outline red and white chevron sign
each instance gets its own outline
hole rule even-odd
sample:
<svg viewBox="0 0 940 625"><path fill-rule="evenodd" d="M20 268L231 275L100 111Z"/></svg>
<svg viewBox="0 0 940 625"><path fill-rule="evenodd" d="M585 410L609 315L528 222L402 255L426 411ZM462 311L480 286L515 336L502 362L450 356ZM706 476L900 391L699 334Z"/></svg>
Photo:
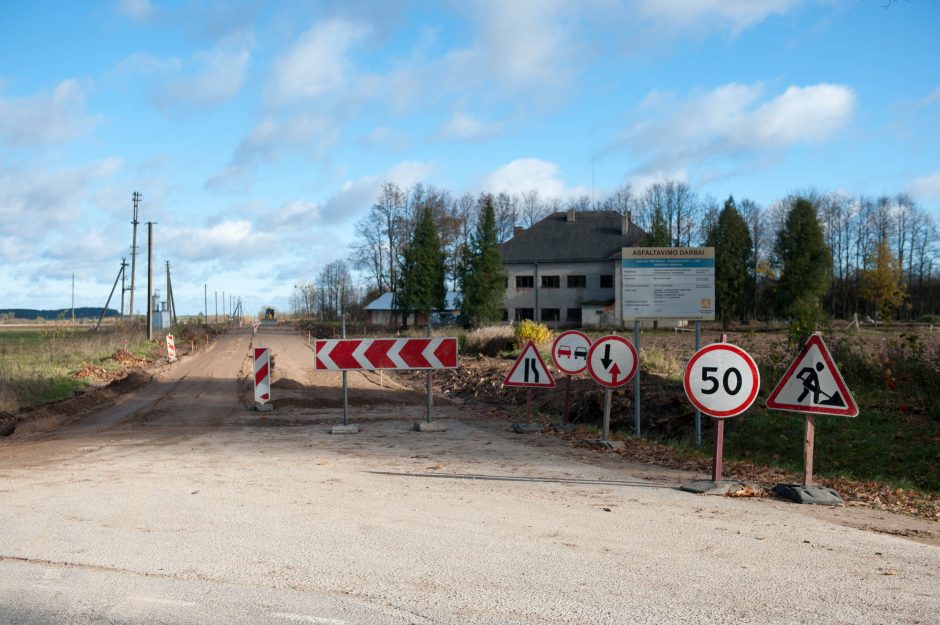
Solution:
<svg viewBox="0 0 940 625"><path fill-rule="evenodd" d="M315 340L315 370L366 370L389 369L444 369L457 367L457 338L442 338L368 339L335 339Z"/></svg>
<svg viewBox="0 0 940 625"><path fill-rule="evenodd" d="M254 393L256 403L263 404L270 400L270 355L269 348L254 348L253 370L254 374Z"/></svg>

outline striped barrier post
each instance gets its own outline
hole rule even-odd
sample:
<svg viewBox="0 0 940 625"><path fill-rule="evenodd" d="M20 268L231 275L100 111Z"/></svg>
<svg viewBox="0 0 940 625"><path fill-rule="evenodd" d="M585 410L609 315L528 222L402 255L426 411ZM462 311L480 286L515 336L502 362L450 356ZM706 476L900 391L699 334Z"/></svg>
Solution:
<svg viewBox="0 0 940 625"><path fill-rule="evenodd" d="M270 391L270 353L269 348L254 348L254 363L253 367L254 379L254 396L256 409L260 411L269 411L273 410L273 406L268 402L271 400Z"/></svg>
<svg viewBox="0 0 940 625"><path fill-rule="evenodd" d="M177 357L176 353L174 337L171 333L166 336L166 341L167 357L169 362L175 361Z"/></svg>

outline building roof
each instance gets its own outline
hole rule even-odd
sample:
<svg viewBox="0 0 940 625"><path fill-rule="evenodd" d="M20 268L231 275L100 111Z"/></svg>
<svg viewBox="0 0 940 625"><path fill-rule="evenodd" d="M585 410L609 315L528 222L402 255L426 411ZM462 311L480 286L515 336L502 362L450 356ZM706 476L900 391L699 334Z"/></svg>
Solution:
<svg viewBox="0 0 940 625"><path fill-rule="evenodd" d="M365 310L380 311L394 310L393 301L394 293L388 292L381 295L365 306ZM450 311L455 310L460 310L460 306L462 301L462 294L454 291L447 291L445 298L445 306L444 310Z"/></svg>
<svg viewBox="0 0 940 625"><path fill-rule="evenodd" d="M606 260L620 256L622 248L637 246L645 240L647 234L631 222L627 236L621 235L624 217L616 211L598 211L576 212L574 221L568 221L568 212L562 211L550 215L500 245L503 263L585 261Z"/></svg>

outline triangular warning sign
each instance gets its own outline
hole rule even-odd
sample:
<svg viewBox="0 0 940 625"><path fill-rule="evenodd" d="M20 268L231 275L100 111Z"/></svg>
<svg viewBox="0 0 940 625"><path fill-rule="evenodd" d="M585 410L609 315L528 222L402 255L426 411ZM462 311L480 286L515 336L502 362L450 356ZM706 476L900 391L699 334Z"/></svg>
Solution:
<svg viewBox="0 0 940 625"><path fill-rule="evenodd" d="M819 414L828 414L854 417L858 415L859 411L854 399L844 381L820 335L813 334L768 398L766 406L772 409Z"/></svg>
<svg viewBox="0 0 940 625"><path fill-rule="evenodd" d="M503 386L532 387L543 387L552 388L556 385L534 343L530 341L524 349L503 382Z"/></svg>

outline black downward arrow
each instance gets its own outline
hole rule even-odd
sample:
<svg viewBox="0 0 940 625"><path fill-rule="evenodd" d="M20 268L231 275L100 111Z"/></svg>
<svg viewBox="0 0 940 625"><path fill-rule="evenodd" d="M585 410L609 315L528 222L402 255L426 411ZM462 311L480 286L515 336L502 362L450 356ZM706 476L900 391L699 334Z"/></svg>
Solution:
<svg viewBox="0 0 940 625"><path fill-rule="evenodd" d="M611 346L608 342L605 346L604 356L601 360L605 370L609 369L610 366L613 361L610 357L610 350Z"/></svg>

